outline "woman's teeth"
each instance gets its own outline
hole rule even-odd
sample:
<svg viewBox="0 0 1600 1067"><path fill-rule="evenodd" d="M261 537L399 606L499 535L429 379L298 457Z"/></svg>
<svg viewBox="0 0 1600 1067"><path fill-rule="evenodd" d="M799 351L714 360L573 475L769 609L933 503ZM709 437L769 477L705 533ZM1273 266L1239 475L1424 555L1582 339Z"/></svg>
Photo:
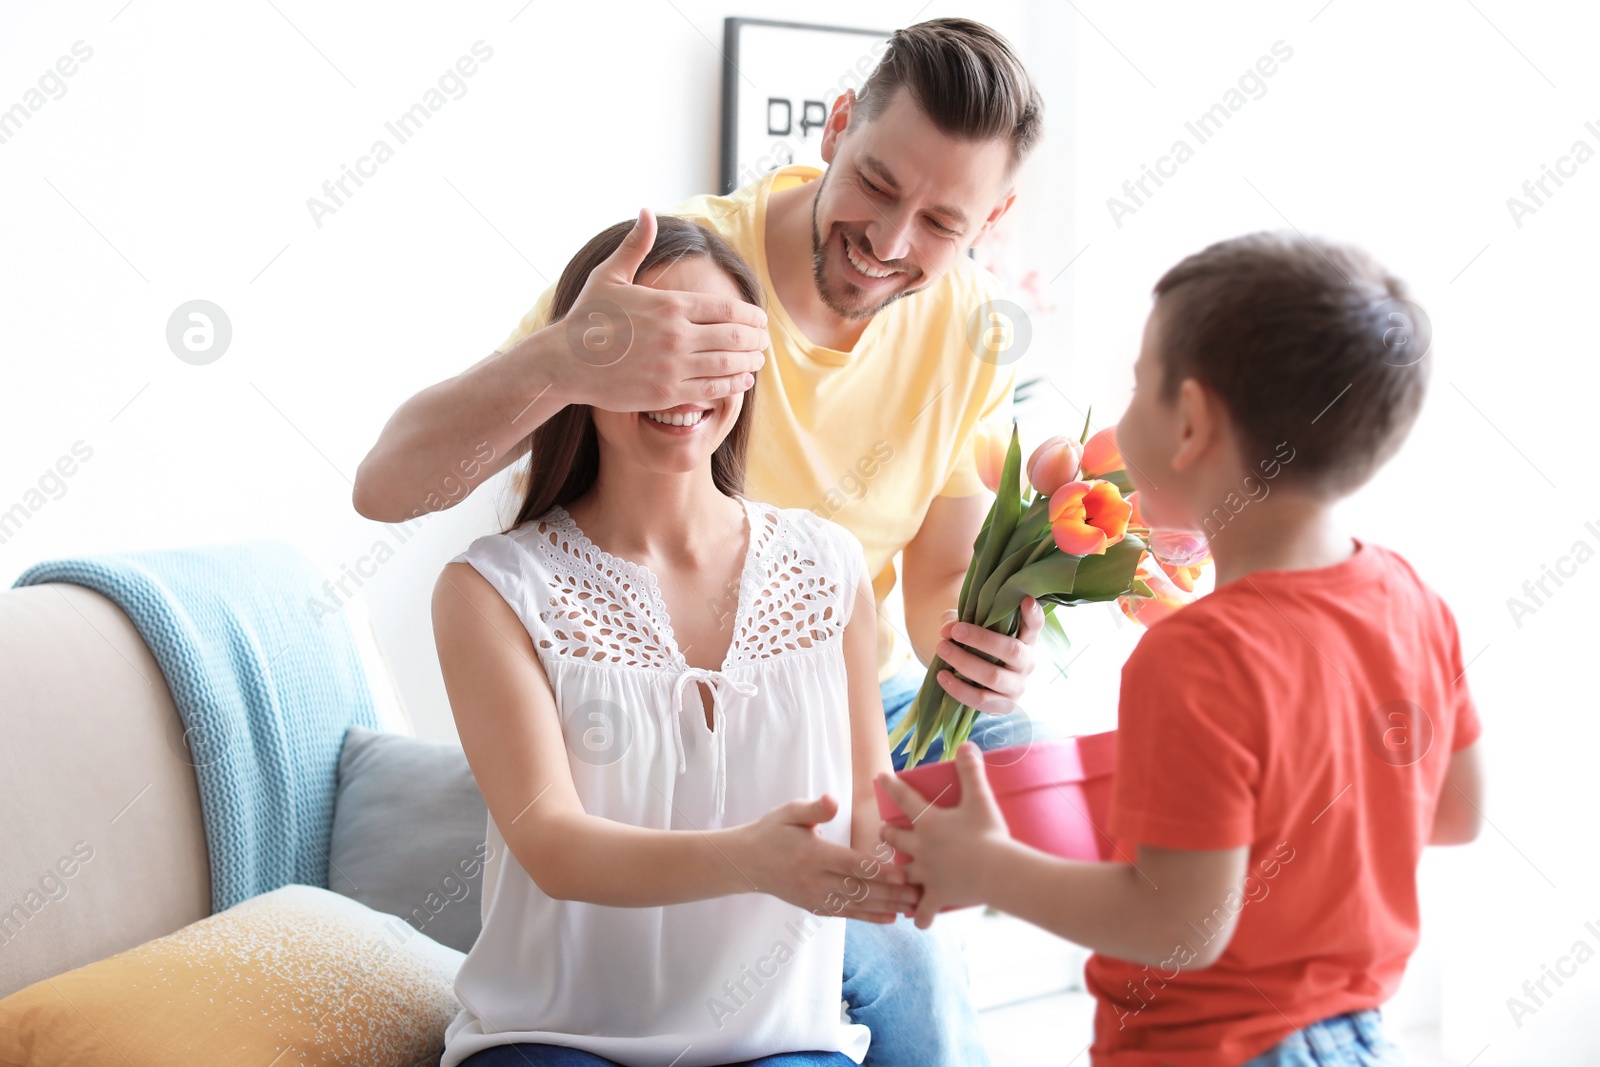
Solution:
<svg viewBox="0 0 1600 1067"><path fill-rule="evenodd" d="M856 254L848 239L844 239L844 245L846 254L853 266L864 275L876 278L884 278L901 272L894 270L881 270L870 267L863 262Z"/></svg>
<svg viewBox="0 0 1600 1067"><path fill-rule="evenodd" d="M704 409L690 412L645 412L646 417L661 424L675 426L693 426L703 420L707 413Z"/></svg>

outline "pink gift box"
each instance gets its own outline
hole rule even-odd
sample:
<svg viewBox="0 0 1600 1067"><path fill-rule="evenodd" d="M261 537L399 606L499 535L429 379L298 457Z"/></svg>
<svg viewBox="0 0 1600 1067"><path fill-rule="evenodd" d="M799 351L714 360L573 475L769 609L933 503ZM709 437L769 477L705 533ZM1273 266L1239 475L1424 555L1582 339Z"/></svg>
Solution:
<svg viewBox="0 0 1600 1067"><path fill-rule="evenodd" d="M1105 829L1110 808L1116 752L1115 730L1092 735L1001 748L983 753L987 776L1012 838L1049 854L1074 860L1105 861L1115 858L1114 842ZM954 761L939 761L900 772L897 776L938 807L958 805L962 791ZM889 825L908 829L913 821L874 783L880 815ZM897 864L906 860L897 853Z"/></svg>

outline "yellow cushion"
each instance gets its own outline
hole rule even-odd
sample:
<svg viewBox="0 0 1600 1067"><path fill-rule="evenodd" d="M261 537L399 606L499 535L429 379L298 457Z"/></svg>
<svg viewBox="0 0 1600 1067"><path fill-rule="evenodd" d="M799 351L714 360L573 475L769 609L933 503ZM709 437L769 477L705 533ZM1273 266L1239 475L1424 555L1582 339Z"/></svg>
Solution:
<svg viewBox="0 0 1600 1067"><path fill-rule="evenodd" d="M120 954L36 983L0 1001L0 1063L9 1067L73 1065L77 1067L185 1067L251 1063L263 1067L346 1064L379 1067L437 1064L445 1028L459 1009L451 987L464 954L436 943L398 920L325 889L288 885Z"/></svg>

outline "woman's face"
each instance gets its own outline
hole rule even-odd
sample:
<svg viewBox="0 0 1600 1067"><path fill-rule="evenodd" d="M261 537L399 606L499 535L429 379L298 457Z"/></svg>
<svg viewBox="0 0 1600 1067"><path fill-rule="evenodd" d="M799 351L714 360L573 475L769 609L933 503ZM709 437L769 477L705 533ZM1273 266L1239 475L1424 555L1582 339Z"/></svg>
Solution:
<svg viewBox="0 0 1600 1067"><path fill-rule="evenodd" d="M732 429L743 406L743 393L714 400L700 401L654 412L621 412L591 409L604 463L618 461L660 473L685 473L709 464L710 458ZM746 299L737 285L707 256L688 256L639 274L636 283L663 290L696 292L742 302ZM613 366L614 373L628 374L628 362L625 358Z"/></svg>

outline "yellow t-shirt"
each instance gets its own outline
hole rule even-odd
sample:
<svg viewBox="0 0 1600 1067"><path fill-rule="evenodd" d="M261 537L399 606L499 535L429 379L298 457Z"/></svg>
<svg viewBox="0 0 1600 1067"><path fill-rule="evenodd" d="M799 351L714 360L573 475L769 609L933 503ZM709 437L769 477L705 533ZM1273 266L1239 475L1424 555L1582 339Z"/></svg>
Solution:
<svg viewBox="0 0 1600 1067"><path fill-rule="evenodd" d="M745 495L780 506L805 508L852 531L862 543L879 607L898 580L894 559L918 531L934 496L969 496L987 492L976 470L973 435L980 422L1008 418L1015 368L978 358L970 323L989 321L983 306L1004 298L1000 280L966 257L922 291L900 299L876 313L850 352L812 344L793 323L773 288L767 265L765 235L768 194L822 177L816 168L798 165L781 168L726 196L702 195L683 202L667 213L696 219L724 237L755 270L765 291L772 347L757 380ZM911 653L906 641L879 613L880 681L902 667ZM546 324L553 288L546 291L498 350L504 351Z"/></svg>

